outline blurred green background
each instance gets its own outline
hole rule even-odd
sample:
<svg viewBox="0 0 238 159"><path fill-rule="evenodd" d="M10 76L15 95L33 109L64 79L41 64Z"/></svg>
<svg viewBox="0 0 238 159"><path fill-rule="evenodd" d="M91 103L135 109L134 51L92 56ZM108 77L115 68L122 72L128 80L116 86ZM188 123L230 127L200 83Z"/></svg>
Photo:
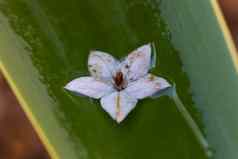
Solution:
<svg viewBox="0 0 238 159"><path fill-rule="evenodd" d="M49 158L46 152L40 142L37 136L29 122L26 118L19 105L17 101L6 82L2 76L0 76L0 131L1 129L0 138L0 158L7 159L44 159ZM220 3L224 12L224 14L228 22L229 27L233 36L235 42L238 44L238 1L234 0L220 0Z"/></svg>

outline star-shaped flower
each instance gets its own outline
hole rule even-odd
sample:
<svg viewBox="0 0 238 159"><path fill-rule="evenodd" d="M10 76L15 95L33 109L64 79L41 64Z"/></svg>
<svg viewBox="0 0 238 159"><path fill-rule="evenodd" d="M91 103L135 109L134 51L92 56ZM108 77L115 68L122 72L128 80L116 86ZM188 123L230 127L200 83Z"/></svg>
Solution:
<svg viewBox="0 0 238 159"><path fill-rule="evenodd" d="M139 100L153 95L164 89L165 89L171 86L164 78L158 77L153 75L148 72L151 67L152 59L152 48L151 44L147 44L135 50L131 53L122 61L117 60L112 56L104 52L98 51L91 51L88 61L88 66L91 76L86 76L74 79L65 86L66 89L92 98L99 99L102 107L111 117L119 123L127 116L132 109L134 109L138 101Z"/></svg>

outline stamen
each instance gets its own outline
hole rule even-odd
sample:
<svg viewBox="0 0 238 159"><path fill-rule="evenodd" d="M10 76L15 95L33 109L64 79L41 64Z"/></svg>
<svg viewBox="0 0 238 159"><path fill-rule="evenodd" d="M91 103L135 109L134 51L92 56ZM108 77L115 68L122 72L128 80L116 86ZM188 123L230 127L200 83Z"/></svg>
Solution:
<svg viewBox="0 0 238 159"><path fill-rule="evenodd" d="M125 81L123 75L124 74L120 71L118 72L117 72L115 76L113 78L115 86L115 88L119 91L123 89L124 89Z"/></svg>

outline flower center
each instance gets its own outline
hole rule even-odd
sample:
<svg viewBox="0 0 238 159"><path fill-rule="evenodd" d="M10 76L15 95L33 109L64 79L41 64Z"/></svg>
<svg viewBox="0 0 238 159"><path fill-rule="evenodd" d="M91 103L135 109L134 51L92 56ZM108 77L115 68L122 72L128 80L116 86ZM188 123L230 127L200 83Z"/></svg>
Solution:
<svg viewBox="0 0 238 159"><path fill-rule="evenodd" d="M123 76L123 74L120 70L119 72L117 72L113 78L114 82L114 87L119 91L125 88L125 84L126 84L125 80Z"/></svg>

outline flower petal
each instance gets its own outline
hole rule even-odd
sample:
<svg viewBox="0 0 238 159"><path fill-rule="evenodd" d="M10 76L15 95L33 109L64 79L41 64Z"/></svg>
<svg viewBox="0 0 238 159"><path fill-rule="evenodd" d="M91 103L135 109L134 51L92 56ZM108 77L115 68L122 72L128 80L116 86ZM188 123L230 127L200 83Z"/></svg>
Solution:
<svg viewBox="0 0 238 159"><path fill-rule="evenodd" d="M131 53L128 56L121 64L121 70L123 74L127 75L127 79L130 83L130 81L134 81L140 78L141 77L145 76L148 72L151 66L151 50L152 52L151 44L146 44L148 45L144 45L135 50Z"/></svg>
<svg viewBox="0 0 238 159"><path fill-rule="evenodd" d="M115 120L119 123L123 120L125 119L125 118L129 113L136 105L137 101L138 100L134 98L129 96L123 91L119 92L115 92L109 95L105 96L101 99L101 104L104 110Z"/></svg>
<svg viewBox="0 0 238 159"><path fill-rule="evenodd" d="M118 64L120 63L112 56L104 52L98 51L91 51L89 56L88 63L89 70L92 76L96 78L96 79L107 80L105 81L112 80L112 75L114 74Z"/></svg>
<svg viewBox="0 0 238 159"><path fill-rule="evenodd" d="M110 93L114 90L112 85L110 85L101 81L97 80L96 79L92 77L87 77L87 76L85 77L81 77L71 81L65 87L66 89L71 91L74 92L84 95L94 98L98 99L105 95L109 94Z"/></svg>
<svg viewBox="0 0 238 159"><path fill-rule="evenodd" d="M127 88L125 90L129 96L135 97L137 99L142 99L146 97L151 96L156 93L171 86L164 78L158 77L151 74L148 74L148 75L140 79L129 84Z"/></svg>

